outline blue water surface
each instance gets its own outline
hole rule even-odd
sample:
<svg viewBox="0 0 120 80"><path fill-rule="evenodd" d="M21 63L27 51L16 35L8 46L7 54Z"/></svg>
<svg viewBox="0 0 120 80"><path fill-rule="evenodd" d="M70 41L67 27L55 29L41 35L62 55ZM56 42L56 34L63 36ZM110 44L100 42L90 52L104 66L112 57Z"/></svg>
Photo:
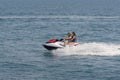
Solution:
<svg viewBox="0 0 120 80"><path fill-rule="evenodd" d="M120 78L120 67L119 69L120 64L120 60L119 56L120 52L119 50L120 46L120 18L119 14L120 10L119 5L119 0L81 0L59 0L61 1L53 0L25 0L27 1L21 0L12 0L14 1L6 0L1 0L0 3L0 80L119 80ZM61 38L66 36L67 32L72 32L75 31L77 35L79 42L84 43L86 47L80 46L86 50L78 52L75 55L74 52L68 52L67 55L63 52L59 53L57 51L53 53L43 48L42 44L46 42L46 41L50 39L55 38L61 39ZM96 52L93 50L98 50ZM87 54L83 53L86 52ZM88 48L93 48L91 49Z"/></svg>

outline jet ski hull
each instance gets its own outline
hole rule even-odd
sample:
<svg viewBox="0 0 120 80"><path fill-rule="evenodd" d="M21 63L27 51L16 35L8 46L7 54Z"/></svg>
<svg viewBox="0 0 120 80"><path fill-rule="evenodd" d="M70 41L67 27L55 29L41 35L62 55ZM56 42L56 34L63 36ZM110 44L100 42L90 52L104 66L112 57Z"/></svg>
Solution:
<svg viewBox="0 0 120 80"><path fill-rule="evenodd" d="M63 48L64 46L63 47L64 43L62 42L56 42L54 43L47 43L43 44L44 48L46 48L48 50L55 50L59 48Z"/></svg>
<svg viewBox="0 0 120 80"><path fill-rule="evenodd" d="M66 47L64 46L64 42L56 40L57 39L53 39L51 40L50 40L44 44L43 43L43 47L47 49L48 50L54 50ZM74 43L74 45L69 45L71 46L75 46L79 44L80 43Z"/></svg>
<svg viewBox="0 0 120 80"><path fill-rule="evenodd" d="M60 47L56 47L45 45L46 44L43 45L45 49L46 48L48 50L55 50L59 48Z"/></svg>

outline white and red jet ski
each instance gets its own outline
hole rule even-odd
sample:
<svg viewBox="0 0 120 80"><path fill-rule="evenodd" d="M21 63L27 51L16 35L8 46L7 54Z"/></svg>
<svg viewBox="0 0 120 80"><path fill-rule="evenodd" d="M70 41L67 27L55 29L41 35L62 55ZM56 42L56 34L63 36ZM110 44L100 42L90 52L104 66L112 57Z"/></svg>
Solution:
<svg viewBox="0 0 120 80"><path fill-rule="evenodd" d="M49 50L55 50L59 48L63 48L64 46L64 42L61 40L56 39L52 39L48 41L44 44L43 43L44 48L48 49Z"/></svg>
<svg viewBox="0 0 120 80"><path fill-rule="evenodd" d="M44 48L46 48L48 50L54 50L66 47L64 46L64 42L62 38L61 40L56 39L52 39L48 41L44 44L43 43ZM79 44L80 43L74 43L73 47L74 46L75 46Z"/></svg>

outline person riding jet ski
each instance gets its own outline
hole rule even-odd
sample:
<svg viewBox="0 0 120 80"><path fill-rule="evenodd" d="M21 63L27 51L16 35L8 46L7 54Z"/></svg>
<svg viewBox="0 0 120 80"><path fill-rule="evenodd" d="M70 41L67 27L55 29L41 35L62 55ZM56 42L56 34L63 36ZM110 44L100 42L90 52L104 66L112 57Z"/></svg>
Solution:
<svg viewBox="0 0 120 80"><path fill-rule="evenodd" d="M75 32L72 32L72 36L70 40L70 46L76 45L74 44L77 43L77 36Z"/></svg>
<svg viewBox="0 0 120 80"><path fill-rule="evenodd" d="M62 39L64 39L65 40L64 45L65 47L68 43L71 47L72 46L77 42L77 37L75 32L72 32L72 35L69 31L68 33L68 37Z"/></svg>
<svg viewBox="0 0 120 80"><path fill-rule="evenodd" d="M64 42L64 46L65 46L70 43L71 37L72 39L72 35L69 31L67 35L68 35L68 36L64 38L63 37Z"/></svg>

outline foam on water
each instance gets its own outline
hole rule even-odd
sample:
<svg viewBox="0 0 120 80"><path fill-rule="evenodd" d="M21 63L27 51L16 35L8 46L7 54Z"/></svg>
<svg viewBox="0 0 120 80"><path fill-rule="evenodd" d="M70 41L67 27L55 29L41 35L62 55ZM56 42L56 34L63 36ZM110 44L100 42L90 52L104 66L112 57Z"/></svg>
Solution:
<svg viewBox="0 0 120 80"><path fill-rule="evenodd" d="M72 15L53 15L55 16L51 15L43 15L45 16L41 15L43 16L0 16L1 19L7 19L11 18L9 19L19 18L17 19L21 18L19 19L24 18L53 18L51 19L58 18L64 18L77 19L75 18L80 19L78 18L87 19L120 19L120 16L86 16Z"/></svg>
<svg viewBox="0 0 120 80"><path fill-rule="evenodd" d="M94 42L92 43L83 43L77 46L73 47L71 47L67 46L67 47L63 49L59 49L52 52L54 55L62 56L73 55L91 55L106 56L119 56L120 54L120 45L113 44L107 43L100 43Z"/></svg>

